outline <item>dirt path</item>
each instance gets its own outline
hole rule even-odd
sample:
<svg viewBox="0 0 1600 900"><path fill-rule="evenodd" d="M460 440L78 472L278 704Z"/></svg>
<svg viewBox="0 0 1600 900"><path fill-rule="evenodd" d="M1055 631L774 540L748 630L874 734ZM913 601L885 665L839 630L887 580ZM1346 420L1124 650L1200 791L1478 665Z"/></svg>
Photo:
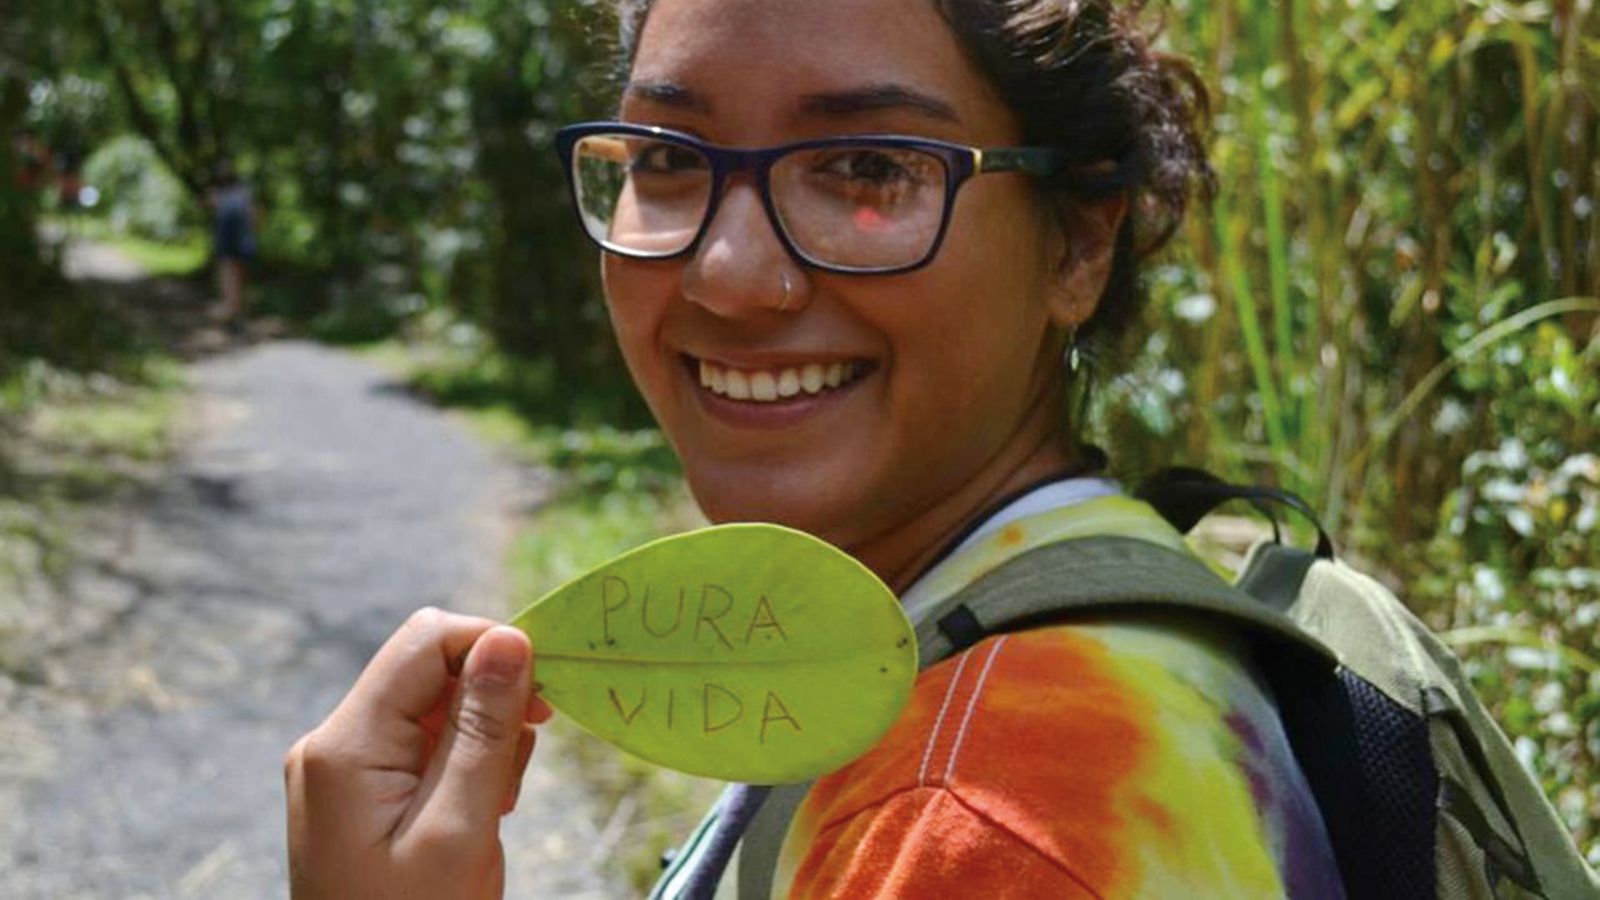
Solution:
<svg viewBox="0 0 1600 900"><path fill-rule="evenodd" d="M86 560L72 579L71 606L37 686L13 687L0 701L6 734L0 757L0 892L6 898L149 897L258 898L285 895L281 756L293 739L325 715L385 636L413 609L427 603L503 617L497 585L506 522L513 504L526 504L539 487L492 457L455 424L404 394L377 370L333 349L283 340L231 351L191 365L194 399L182 455L148 500L91 539ZM511 870L507 897L611 897L626 893L593 852L605 811L596 811L556 746L542 746L505 837Z"/></svg>

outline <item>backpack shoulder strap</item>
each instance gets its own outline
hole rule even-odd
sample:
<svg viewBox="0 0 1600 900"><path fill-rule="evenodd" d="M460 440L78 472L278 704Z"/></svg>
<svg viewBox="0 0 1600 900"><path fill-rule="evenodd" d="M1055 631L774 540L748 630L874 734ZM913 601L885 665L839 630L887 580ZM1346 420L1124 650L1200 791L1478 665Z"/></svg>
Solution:
<svg viewBox="0 0 1600 900"><path fill-rule="evenodd" d="M1128 610L1184 610L1235 622L1253 635L1327 670L1338 664L1335 653L1281 612L1225 581L1194 556L1135 538L1100 536L1051 543L1018 555L930 609L915 625L922 668L961 651L989 634L1022 629L1076 612Z"/></svg>
<svg viewBox="0 0 1600 900"><path fill-rule="evenodd" d="M810 792L813 782L776 786L744 834L740 846L737 873L737 896L742 900L767 900L771 897L780 853L791 822L805 796Z"/></svg>

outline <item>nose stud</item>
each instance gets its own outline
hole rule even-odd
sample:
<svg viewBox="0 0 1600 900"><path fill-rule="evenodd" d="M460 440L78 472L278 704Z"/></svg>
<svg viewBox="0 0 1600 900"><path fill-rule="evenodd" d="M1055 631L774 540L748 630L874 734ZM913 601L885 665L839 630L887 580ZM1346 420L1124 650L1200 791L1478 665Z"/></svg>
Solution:
<svg viewBox="0 0 1600 900"><path fill-rule="evenodd" d="M792 290L790 280L786 271L780 271L780 277L782 289L782 299L780 303L777 307L777 311L782 312L786 311L791 299L791 294Z"/></svg>

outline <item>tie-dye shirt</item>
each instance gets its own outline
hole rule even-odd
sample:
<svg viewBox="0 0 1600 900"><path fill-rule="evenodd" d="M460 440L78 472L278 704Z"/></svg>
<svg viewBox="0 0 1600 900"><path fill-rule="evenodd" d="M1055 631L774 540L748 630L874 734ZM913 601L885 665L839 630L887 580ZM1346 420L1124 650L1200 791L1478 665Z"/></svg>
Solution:
<svg viewBox="0 0 1600 900"><path fill-rule="evenodd" d="M922 672L907 710L887 735L862 758L817 782L795 815L778 864L775 897L1336 898L1343 895L1326 832L1268 695L1233 636L1186 619L1119 619L1055 626L993 637ZM1183 540L1143 505L1121 497L1102 497L1009 521L978 536L928 574L903 598L911 612L936 602L1000 563L1034 546L1082 534L1126 534L1181 548Z"/></svg>

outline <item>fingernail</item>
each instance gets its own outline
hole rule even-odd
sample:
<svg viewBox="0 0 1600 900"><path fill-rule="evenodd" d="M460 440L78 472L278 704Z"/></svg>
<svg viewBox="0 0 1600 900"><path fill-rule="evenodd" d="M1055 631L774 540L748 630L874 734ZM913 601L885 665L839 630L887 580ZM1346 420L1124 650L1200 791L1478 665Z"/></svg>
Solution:
<svg viewBox="0 0 1600 900"><path fill-rule="evenodd" d="M522 677L528 661L527 640L521 633L513 629L502 626L489 630L478 640L476 651L472 656L473 679L487 685L498 686L513 684Z"/></svg>

